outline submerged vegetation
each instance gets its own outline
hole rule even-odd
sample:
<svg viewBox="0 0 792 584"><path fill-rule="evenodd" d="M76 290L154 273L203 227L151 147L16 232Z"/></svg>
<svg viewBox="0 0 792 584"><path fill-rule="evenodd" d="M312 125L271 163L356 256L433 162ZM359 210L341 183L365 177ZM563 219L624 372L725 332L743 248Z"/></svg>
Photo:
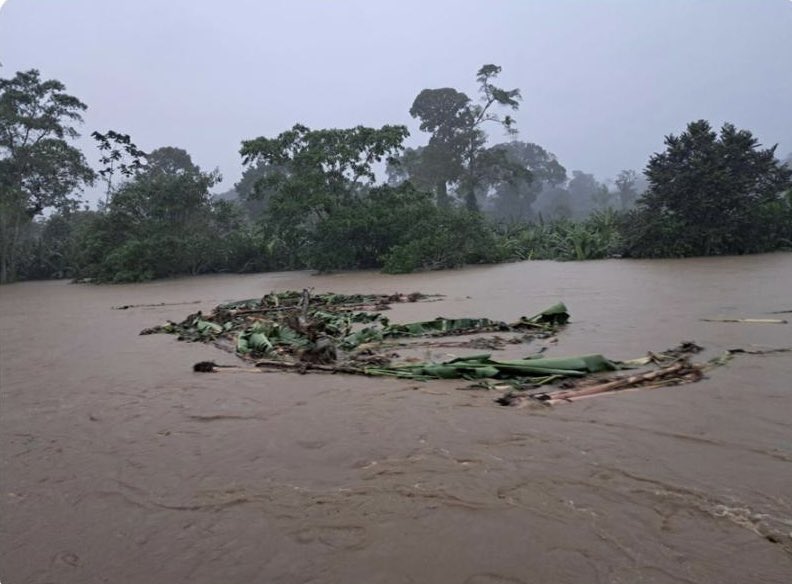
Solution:
<svg viewBox="0 0 792 584"><path fill-rule="evenodd" d="M182 148L162 147L144 153L127 134L93 132L101 166L94 171L74 144L86 105L68 93L59 81L45 80L33 69L0 82L0 282L38 278L78 278L101 282L141 281L184 274L302 269L331 270L378 269L391 273L450 268L470 264L535 259L581 260L614 257L668 257L751 253L792 248L792 162L780 163L773 148L763 150L751 133L726 123L718 134L703 120L691 123L681 135L665 137L665 151L652 155L643 176L626 169L609 186L576 169L570 176L554 155L536 144L515 140L515 121L507 112L520 108L520 90L496 86L501 67L486 64L476 74L480 100L452 88L421 90L409 111L429 137L425 146L407 149L404 143L410 132L402 125L313 130L299 123L277 136L243 140L240 153L246 171L233 190L217 196L209 193L222 179L217 171L202 171ZM104 184L104 196L96 209L80 206L79 193L97 181ZM511 141L490 146L485 124L505 129Z"/></svg>

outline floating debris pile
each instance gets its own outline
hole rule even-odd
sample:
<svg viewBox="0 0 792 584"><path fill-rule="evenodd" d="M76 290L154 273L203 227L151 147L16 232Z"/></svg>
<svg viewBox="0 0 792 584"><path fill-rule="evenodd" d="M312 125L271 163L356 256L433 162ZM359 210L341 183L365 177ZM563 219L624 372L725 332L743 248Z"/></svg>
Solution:
<svg viewBox="0 0 792 584"><path fill-rule="evenodd" d="M563 303L558 303L530 317L522 317L511 323L484 318L445 318L409 323L393 323L382 313L397 303L435 301L441 296L417 293L381 295L323 293L313 294L307 290L266 294L263 298L221 304L206 315L199 311L179 323L173 322L143 330L140 334L167 333L177 335L180 340L211 343L250 362L249 367L223 366L207 361L194 365L195 372L251 372L284 371L352 374L424 381L444 379L462 379L473 383L467 389L499 390L504 393L495 401L506 406L553 405L630 389L663 387L700 381L709 368L725 364L735 353L786 352L790 349L734 349L706 363L692 363L691 356L703 350L693 342L685 342L674 348L629 361L612 361L598 354L550 359L539 352L521 359L499 359L488 353L456 357L437 362L430 359L405 358L401 353L419 348L452 347L495 351L541 338L548 339L555 336L569 321L569 313ZM642 371L619 375L614 372L638 369Z"/></svg>
<svg viewBox="0 0 792 584"><path fill-rule="evenodd" d="M691 362L691 355L701 352L703 348L692 342L683 342L678 346L660 353L649 352L646 357L620 362L606 362L610 367L603 364L591 373L633 369L647 366L651 369L640 372L614 376L592 376L580 375L576 378L563 380L552 390L548 390L539 384L516 380L511 380L505 384L490 383L486 388L506 390L505 394L495 401L501 405L521 407L539 402L545 405L553 405L572 402L599 395L632 389L643 388L648 389L696 382L703 379L705 370L720 363L712 362L704 364ZM593 364L599 364L599 360L594 360Z"/></svg>
<svg viewBox="0 0 792 584"><path fill-rule="evenodd" d="M219 305L209 314L193 313L180 323L170 322L154 328L142 330L141 334L166 333L177 335L180 340L212 343L247 360L257 361L258 366L309 370L311 365L333 366L334 370L370 374L409 376L416 378L436 378L442 370L427 369L420 371L415 366L391 367L391 359L398 356L393 350L423 346L445 346L498 349L508 344L517 344L552 336L569 320L569 313L561 302L531 317L523 317L512 323L483 318L438 318L428 321L405 323L393 323L381 313L396 303L433 301L440 297L421 293L382 295L311 294L308 290L266 294L263 298L238 301ZM443 337L470 337L456 342ZM484 333L500 333L489 337L480 337Z"/></svg>

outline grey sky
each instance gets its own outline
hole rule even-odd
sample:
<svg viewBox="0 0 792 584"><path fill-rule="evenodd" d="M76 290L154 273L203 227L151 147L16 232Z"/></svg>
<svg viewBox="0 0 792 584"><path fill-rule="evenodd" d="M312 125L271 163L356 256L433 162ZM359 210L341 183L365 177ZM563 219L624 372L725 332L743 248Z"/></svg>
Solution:
<svg viewBox="0 0 792 584"><path fill-rule="evenodd" d="M792 151L792 2L785 0L406 0L385 3L373 0L300 1L112 0L9 0L0 11L0 76L10 77L19 69L38 68L46 78L57 78L89 106L82 133L110 129L125 132L145 151L163 145L183 146L204 169L219 167L225 178L219 190L230 188L242 172L238 148L242 139L276 134L299 121L314 128L405 123L412 129L411 145L427 140L407 113L414 97L422 88L451 86L475 95L475 70L486 62L503 66L501 85L521 88L525 100L516 116L521 140L535 142L554 152L568 169L582 169L605 179L626 168L642 169L650 153L661 149L664 134L679 132L691 120L705 118L717 125L726 120L753 131L766 146L778 142L780 156ZM85 151L95 158L90 140L83 140Z"/></svg>

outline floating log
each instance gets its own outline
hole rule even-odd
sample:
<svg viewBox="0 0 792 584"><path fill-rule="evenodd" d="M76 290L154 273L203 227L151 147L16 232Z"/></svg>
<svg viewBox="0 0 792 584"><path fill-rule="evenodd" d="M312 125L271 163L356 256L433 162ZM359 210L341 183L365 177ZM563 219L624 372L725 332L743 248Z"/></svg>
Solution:
<svg viewBox="0 0 792 584"><path fill-rule="evenodd" d="M787 324L789 321L782 319L767 319L745 318L701 318L700 321L707 322L734 323L761 324Z"/></svg>

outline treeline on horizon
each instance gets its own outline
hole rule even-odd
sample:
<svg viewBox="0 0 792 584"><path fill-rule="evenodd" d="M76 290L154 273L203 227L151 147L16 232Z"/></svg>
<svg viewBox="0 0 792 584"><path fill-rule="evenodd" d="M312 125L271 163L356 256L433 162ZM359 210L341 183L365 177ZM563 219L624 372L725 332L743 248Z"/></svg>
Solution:
<svg viewBox="0 0 792 584"><path fill-rule="evenodd" d="M476 75L480 95L475 99L453 88L425 89L416 97L409 112L429 137L424 147L405 148L408 129L400 125L313 130L299 124L276 136L242 141L243 177L231 190L215 197L209 192L220 180L219 173L202 171L182 148L163 147L144 153L127 134L113 131L91 133L100 154L100 167L93 170L73 143L86 106L57 80L43 80L35 69L0 80L0 283L26 279L77 278L103 282L132 282L185 274L310 269L320 270L379 269L392 273L529 259L581 260L614 257L672 257L753 253L792 248L792 154L783 163L776 158L775 148L763 149L751 132L726 124L716 131L704 120L691 122L682 134L665 136L665 150L651 156L642 175L626 169L609 186L580 171L567 172L555 156L537 144L517 140L514 119L507 113L520 108L520 91L496 86L501 67L485 64ZM100 183L105 197L93 211L79 199L84 187ZM486 128L502 129L510 139L490 146Z"/></svg>

